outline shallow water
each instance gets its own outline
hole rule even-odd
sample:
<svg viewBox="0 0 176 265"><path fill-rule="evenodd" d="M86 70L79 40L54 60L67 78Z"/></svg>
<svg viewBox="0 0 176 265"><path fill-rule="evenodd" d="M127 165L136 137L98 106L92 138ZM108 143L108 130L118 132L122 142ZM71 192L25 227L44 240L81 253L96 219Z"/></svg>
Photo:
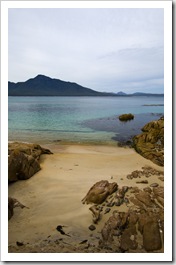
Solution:
<svg viewBox="0 0 176 265"><path fill-rule="evenodd" d="M8 119L9 141L15 141L13 140L44 143L61 142L91 143L106 144L114 144L118 141L126 141L134 135L140 133L141 128L148 122L159 118L164 112L164 97L151 97L141 96L139 97L9 97L8 110ZM134 120L126 123L123 123L118 120L118 116L123 113L133 113L135 116Z"/></svg>

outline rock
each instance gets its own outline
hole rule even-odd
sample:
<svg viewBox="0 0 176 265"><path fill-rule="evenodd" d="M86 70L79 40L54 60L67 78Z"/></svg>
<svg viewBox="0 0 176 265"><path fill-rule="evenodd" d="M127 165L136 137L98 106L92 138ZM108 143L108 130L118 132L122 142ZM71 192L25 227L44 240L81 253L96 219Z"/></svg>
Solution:
<svg viewBox="0 0 176 265"><path fill-rule="evenodd" d="M99 221L100 217L100 212L101 210L96 207L98 206L94 205L88 209L92 212L93 216L93 221L95 224Z"/></svg>
<svg viewBox="0 0 176 265"><path fill-rule="evenodd" d="M151 193L152 191L150 187L145 187L143 190L146 192Z"/></svg>
<svg viewBox="0 0 176 265"><path fill-rule="evenodd" d="M12 198L10 197L8 197L8 220L10 220L13 215L14 202Z"/></svg>
<svg viewBox="0 0 176 265"><path fill-rule="evenodd" d="M39 159L40 157L40 155L45 154L52 154L52 152L48 149L42 148L40 145L36 144L27 143L19 142L11 142L13 143L8 143L8 154L10 155L11 152L17 150L15 151L19 151L28 155L32 155L34 158Z"/></svg>
<svg viewBox="0 0 176 265"><path fill-rule="evenodd" d="M14 213L14 210L12 210L16 207L19 207L23 209L24 208L28 208L28 209L30 208L26 206L21 203L16 199L11 197L8 197L8 220L10 220Z"/></svg>
<svg viewBox="0 0 176 265"><path fill-rule="evenodd" d="M128 221L130 226L133 225L135 225L136 224L138 220L138 216L136 212L134 210L133 212L129 212L129 214Z"/></svg>
<svg viewBox="0 0 176 265"><path fill-rule="evenodd" d="M25 244L22 242L17 241L16 244L18 246L23 246Z"/></svg>
<svg viewBox="0 0 176 265"><path fill-rule="evenodd" d="M128 217L128 213L122 212L120 212L114 211L112 216L108 219L103 228L101 231L102 237L104 241L109 241L110 243L113 239L113 236L117 234L117 230L119 229L122 230L126 226Z"/></svg>
<svg viewBox="0 0 176 265"><path fill-rule="evenodd" d="M8 178L9 182L20 180L27 179L34 175L34 174L40 170L40 166L37 160L35 160L32 156L28 156L25 154L21 152L14 150L16 151L12 151L8 159Z"/></svg>
<svg viewBox="0 0 176 265"><path fill-rule="evenodd" d="M120 245L121 249L122 249L126 251L130 249L136 249L138 245L135 239L134 233L135 234L137 233L136 230L135 226L132 227L129 227L123 231L121 238L121 242Z"/></svg>
<svg viewBox="0 0 176 265"><path fill-rule="evenodd" d="M136 151L143 156L148 159L152 161L156 164L162 166L164 166L164 117L163 117L159 119L160 120L150 122L143 127L142 130L143 132L139 135L133 137L133 144Z"/></svg>
<svg viewBox="0 0 176 265"><path fill-rule="evenodd" d="M119 120L122 121L126 121L124 122L134 119L134 115L130 113L128 114L123 114L119 116Z"/></svg>
<svg viewBox="0 0 176 265"><path fill-rule="evenodd" d="M115 201L115 206L120 206L123 202L123 198L117 198L116 203Z"/></svg>
<svg viewBox="0 0 176 265"><path fill-rule="evenodd" d="M110 183L106 180L103 180L96 183L91 187L86 196L82 199L82 203L87 203L87 204L91 203L100 204L104 202L108 196L117 191L117 187L118 187L117 183Z"/></svg>
<svg viewBox="0 0 176 265"><path fill-rule="evenodd" d="M153 190L154 196L160 204L164 207L164 187L158 186L159 187L154 187Z"/></svg>
<svg viewBox="0 0 176 265"><path fill-rule="evenodd" d="M149 207L153 207L154 205L154 203L151 199L150 194L144 191L140 191L137 195L136 193L135 196L138 200L144 204L145 204L145 206Z"/></svg>
<svg viewBox="0 0 176 265"><path fill-rule="evenodd" d="M163 198L164 198L164 187L160 186L156 187L154 187L153 190L153 194L154 192L155 196L159 196Z"/></svg>
<svg viewBox="0 0 176 265"><path fill-rule="evenodd" d="M105 214L109 213L111 209L110 208L106 208L104 214Z"/></svg>
<svg viewBox="0 0 176 265"><path fill-rule="evenodd" d="M116 202L112 201L108 203L107 202L107 207L112 207L116 204L114 203Z"/></svg>
<svg viewBox="0 0 176 265"><path fill-rule="evenodd" d="M8 155L9 153L8 162L8 178L9 182L17 181L18 180L27 179L34 175L34 174L40 170L39 159L41 154L53 154L47 149L43 148L39 145L35 144L21 143L18 142L8 143Z"/></svg>
<svg viewBox="0 0 176 265"><path fill-rule="evenodd" d="M89 230L93 231L94 230L97 228L93 225L90 225L89 228Z"/></svg>
<svg viewBox="0 0 176 265"><path fill-rule="evenodd" d="M157 222L154 222L150 221L152 222L148 222L144 225L143 232L143 245L146 250L146 251L150 251L159 250L162 248L162 243L160 234L159 227Z"/></svg>
<svg viewBox="0 0 176 265"><path fill-rule="evenodd" d="M158 179L161 179L159 180L164 181L164 177L158 177Z"/></svg>
<svg viewBox="0 0 176 265"><path fill-rule="evenodd" d="M149 186L152 187L158 187L160 185L157 183L153 183Z"/></svg>
<svg viewBox="0 0 176 265"><path fill-rule="evenodd" d="M146 180L140 180L142 181L138 181L135 183L142 184L148 184L148 181Z"/></svg>

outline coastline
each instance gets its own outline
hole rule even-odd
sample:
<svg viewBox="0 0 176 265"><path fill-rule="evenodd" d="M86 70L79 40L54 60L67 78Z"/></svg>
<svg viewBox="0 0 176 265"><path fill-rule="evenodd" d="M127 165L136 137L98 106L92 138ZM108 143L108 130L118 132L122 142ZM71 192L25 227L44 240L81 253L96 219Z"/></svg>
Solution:
<svg viewBox="0 0 176 265"><path fill-rule="evenodd" d="M138 187L140 189L150 186L152 183L156 183L163 187L165 183L159 179L157 175L152 175L148 180L148 184L138 183L139 179L128 179L127 175L136 170L141 170L142 167L149 167L164 172L164 168L157 165L138 154L133 148L103 145L77 144L59 144L46 144L42 146L50 149L54 153L51 155L42 155L40 159L41 170L35 174L32 178L24 181L18 181L9 185L9 196L16 198L23 204L28 207L23 209L15 208L15 212L13 218L9 220L9 252L63 252L97 252L99 250L98 243L101 237L101 230L104 224L112 214L113 210L117 209L115 205L109 213L103 215L95 230L91 232L88 228L92 223L92 215L89 209L90 205L82 204L81 200L84 198L88 191L97 181L106 180L110 182L117 182L118 186ZM57 225L62 225L69 236L62 236L56 229ZM124 204L118 207L118 210L128 211L128 205ZM86 249L84 244L80 244L85 240L89 241L90 246ZM16 242L23 242L23 246L17 246ZM159 252L163 252L162 248Z"/></svg>

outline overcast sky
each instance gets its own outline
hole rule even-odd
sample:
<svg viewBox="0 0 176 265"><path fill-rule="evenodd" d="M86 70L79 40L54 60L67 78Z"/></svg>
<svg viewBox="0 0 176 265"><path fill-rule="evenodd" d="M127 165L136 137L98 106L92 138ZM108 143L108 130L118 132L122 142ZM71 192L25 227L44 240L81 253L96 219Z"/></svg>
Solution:
<svg viewBox="0 0 176 265"><path fill-rule="evenodd" d="M9 81L15 82L27 80L41 74L66 81L75 82L83 86L99 91L115 92L122 91L127 93L140 92L164 93L164 9L121 9L117 8L107 9L45 9L9 9Z"/></svg>

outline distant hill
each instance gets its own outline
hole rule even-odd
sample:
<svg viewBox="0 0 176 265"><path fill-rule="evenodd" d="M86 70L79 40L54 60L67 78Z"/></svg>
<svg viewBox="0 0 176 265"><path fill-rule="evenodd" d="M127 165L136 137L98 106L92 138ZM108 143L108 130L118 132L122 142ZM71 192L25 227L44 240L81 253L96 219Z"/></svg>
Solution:
<svg viewBox="0 0 176 265"><path fill-rule="evenodd" d="M154 95L159 96L163 96L163 94L150 94L138 92L133 94L127 94L123 92L113 93L99 92L82 86L76 83L63 81L59 79L55 79L39 74L39 75L24 82L18 82L16 83L8 81L8 95L11 96L152 96Z"/></svg>
<svg viewBox="0 0 176 265"><path fill-rule="evenodd" d="M34 78L32 78L24 82L12 83L14 82L8 82L8 95L11 96L105 96L112 95L111 93L107 93L99 92L93 90L82 86L77 84L78 83L67 82L57 79L53 79L49 77L42 75L38 75Z"/></svg>
<svg viewBox="0 0 176 265"><path fill-rule="evenodd" d="M133 96L164 96L164 94L149 93L137 92L130 94L125 93L121 91L115 94L118 96L122 96L123 97L128 96L126 97Z"/></svg>

